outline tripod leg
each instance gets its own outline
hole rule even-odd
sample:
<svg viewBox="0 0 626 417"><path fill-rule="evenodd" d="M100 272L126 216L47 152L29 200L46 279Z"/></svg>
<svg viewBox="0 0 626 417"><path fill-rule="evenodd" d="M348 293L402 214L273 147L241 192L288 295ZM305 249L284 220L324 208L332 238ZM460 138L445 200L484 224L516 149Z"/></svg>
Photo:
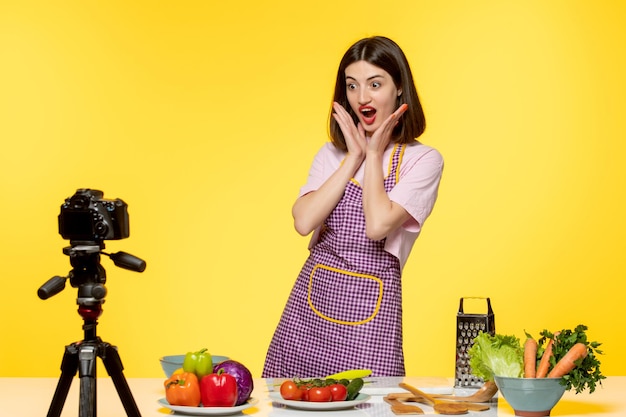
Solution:
<svg viewBox="0 0 626 417"><path fill-rule="evenodd" d="M74 376L75 376L78 368L78 351L75 344L66 346L61 366L61 374L48 412L47 417L60 417L66 399Z"/></svg>
<svg viewBox="0 0 626 417"><path fill-rule="evenodd" d="M122 403L128 417L142 417L133 397L127 382L123 374L123 366L117 349L113 346L103 341L101 349L103 363L114 384Z"/></svg>
<svg viewBox="0 0 626 417"><path fill-rule="evenodd" d="M96 417L97 413L96 394L96 360L99 354L97 345L90 342L82 344L79 348L78 354L79 364L78 370L80 382L79 417Z"/></svg>

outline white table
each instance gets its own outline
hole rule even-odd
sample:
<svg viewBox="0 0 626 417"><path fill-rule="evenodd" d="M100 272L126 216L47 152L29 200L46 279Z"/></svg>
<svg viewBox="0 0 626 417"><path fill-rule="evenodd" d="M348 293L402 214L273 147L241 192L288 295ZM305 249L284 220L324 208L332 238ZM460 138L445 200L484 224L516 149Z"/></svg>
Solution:
<svg viewBox="0 0 626 417"><path fill-rule="evenodd" d="M47 414L58 379L54 378L0 378L0 417L41 417ZM618 417L626 416L626 376L607 378L594 394L566 392L564 396L552 411L552 416L562 416L577 417L587 416ZM350 410L321 412L322 414L289 409L272 403L268 397L268 385L266 380L256 379L253 397L259 399L255 406L244 411L243 415L258 417L305 417L315 414L325 417L395 417L390 408L382 399L382 395L373 395L370 401ZM129 378L128 382L133 396L143 417L163 417L171 414L169 410L160 406L156 401L164 396L163 382L166 378ZM107 377L98 378L97 389L98 417L124 417L126 414L111 380ZM440 389L451 389L452 379L442 378L416 378L408 377L404 380L413 386L420 387L427 391L435 392ZM484 412L470 412L467 416L495 417L514 416L513 411L503 398L497 398L491 403L492 409ZM63 417L78 416L79 384L78 379L74 379L62 413ZM430 407L419 405L428 414L435 414ZM393 392L403 392L399 388Z"/></svg>

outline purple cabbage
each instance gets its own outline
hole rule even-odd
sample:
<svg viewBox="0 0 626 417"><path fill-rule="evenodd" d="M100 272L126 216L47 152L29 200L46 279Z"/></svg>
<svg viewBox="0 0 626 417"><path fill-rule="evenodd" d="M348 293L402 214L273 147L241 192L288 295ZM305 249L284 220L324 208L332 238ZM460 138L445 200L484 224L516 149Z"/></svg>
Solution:
<svg viewBox="0 0 626 417"><path fill-rule="evenodd" d="M238 390L238 396L236 406L240 405L246 402L250 397L254 387L253 379L250 370L239 362L232 360L225 360L215 365L213 370L216 374L221 368L225 374L226 373L232 376L236 379Z"/></svg>

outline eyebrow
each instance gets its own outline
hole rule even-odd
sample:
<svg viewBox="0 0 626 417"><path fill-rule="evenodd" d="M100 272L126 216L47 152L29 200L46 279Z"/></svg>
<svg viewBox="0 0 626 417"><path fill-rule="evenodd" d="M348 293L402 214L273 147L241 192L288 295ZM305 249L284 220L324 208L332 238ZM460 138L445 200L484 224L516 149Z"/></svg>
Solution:
<svg viewBox="0 0 626 417"><path fill-rule="evenodd" d="M371 76L366 79L368 81L378 78L385 78L384 75L380 74L376 74L376 75ZM356 78L349 75L345 75L347 76L344 78L354 80L356 81Z"/></svg>

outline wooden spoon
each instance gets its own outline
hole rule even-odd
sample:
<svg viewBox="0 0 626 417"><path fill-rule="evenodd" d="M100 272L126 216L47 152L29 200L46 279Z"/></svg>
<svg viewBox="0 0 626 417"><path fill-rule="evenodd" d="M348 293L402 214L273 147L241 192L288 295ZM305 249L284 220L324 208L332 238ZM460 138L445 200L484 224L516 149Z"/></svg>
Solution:
<svg viewBox="0 0 626 417"><path fill-rule="evenodd" d="M443 402L433 398L429 396L429 395L410 385L402 382L398 386L407 390L416 396L421 397L431 405L436 413L448 415L453 415L468 414L468 408L466 404L462 403Z"/></svg>
<svg viewBox="0 0 626 417"><path fill-rule="evenodd" d="M448 394L440 394L430 395L434 398L446 399L452 401L477 402L487 402L491 400L496 393L497 393L498 389L494 381L487 381L476 392L470 395L466 396L459 396Z"/></svg>
<svg viewBox="0 0 626 417"><path fill-rule="evenodd" d="M424 403L432 405L429 401L422 396L417 396L409 391L405 393L389 393L387 396L392 399L396 399L405 402L417 402ZM463 403L468 409L468 411L485 411L490 410L491 407L489 405L476 403L467 402L463 401ZM451 402L447 400L438 400L437 403L459 403L457 402ZM433 397L432 393L430 396Z"/></svg>
<svg viewBox="0 0 626 417"><path fill-rule="evenodd" d="M417 406L405 404L396 398L393 398L389 396L386 396L382 398L391 405L391 411L395 414L399 415L410 414L425 414L423 410Z"/></svg>

